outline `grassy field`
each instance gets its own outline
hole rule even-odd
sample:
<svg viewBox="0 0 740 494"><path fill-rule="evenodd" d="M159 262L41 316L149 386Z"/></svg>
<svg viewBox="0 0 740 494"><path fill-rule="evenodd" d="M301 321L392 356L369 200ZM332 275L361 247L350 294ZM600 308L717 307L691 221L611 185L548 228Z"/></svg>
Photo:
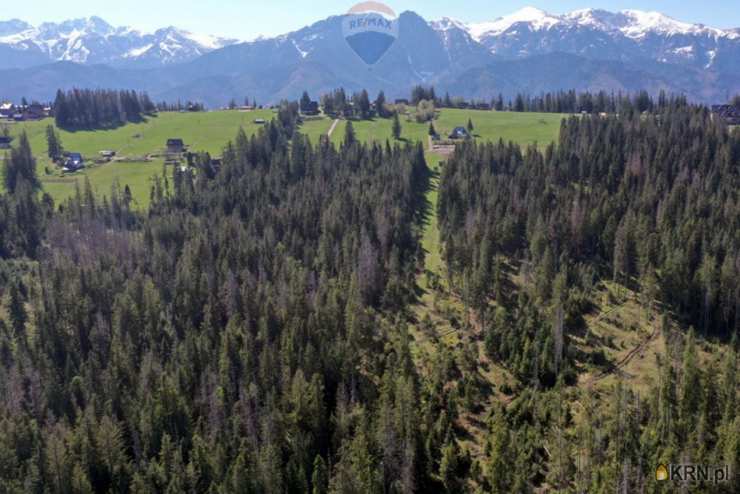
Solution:
<svg viewBox="0 0 740 494"><path fill-rule="evenodd" d="M472 120L474 128L473 134L478 138L485 140L496 140L512 141L524 145L535 143L544 146L558 139L561 119L568 117L562 114L540 113L493 112L489 111L464 110L451 109L442 111L435 123L436 130L443 135L449 134L456 126L467 126L468 119Z"/></svg>
<svg viewBox="0 0 740 494"><path fill-rule="evenodd" d="M442 136L446 136L456 127L461 126L466 127L469 119L473 122L474 128L473 134L477 140L511 141L524 145L535 143L544 146L558 139L561 120L568 116L561 114L500 112L472 110L443 109L434 121L435 130ZM365 142L378 141L383 142L392 136L392 119L376 119L352 122L357 139ZM429 127L428 123L418 123L407 118L402 118L402 139L414 141L421 140L426 143ZM339 143L344 138L346 121L341 121L332 135L332 142Z"/></svg>
<svg viewBox="0 0 740 494"><path fill-rule="evenodd" d="M252 112L223 111L203 113L162 113L141 123L130 124L111 130L78 131L72 132L58 129L65 151L80 152L87 161L87 169L74 174L62 175L61 171L53 166L46 155L46 127L54 122L50 119L40 121L8 124L12 135L17 136L22 132L26 132L37 160L38 173L45 191L58 203L75 193L75 182L82 187L85 177L89 179L96 193L106 196L115 180L130 186L138 207L147 207L149 199L151 177L162 172L163 160L160 156L147 161L145 157L162 153L168 138L182 138L191 150L208 152L219 156L224 145L235 136L240 126L249 134L254 133L261 125L253 123L255 118L272 119L272 110L260 110ZM113 150L121 157L126 157L134 162L114 162L101 165L92 164L101 150Z"/></svg>
<svg viewBox="0 0 740 494"><path fill-rule="evenodd" d="M357 139L363 142L384 142L387 140L392 140L392 119L375 118L370 120L360 120L352 122L355 133ZM421 141L425 142L428 131L428 124L421 124L401 118L402 131L401 138L410 141ZM340 143L344 138L346 130L346 121L342 120L339 123L332 136L333 143Z"/></svg>
<svg viewBox="0 0 740 494"><path fill-rule="evenodd" d="M312 142L318 142L320 136L327 134L331 126L333 121L326 117L308 120L302 124L301 131L309 137Z"/></svg>
<svg viewBox="0 0 740 494"><path fill-rule="evenodd" d="M27 132L38 163L38 172L45 190L59 203L75 193L75 183L82 187L86 176L97 194L106 196L116 179L122 186L129 184L138 207L145 208L148 204L152 176L162 173L163 160L160 156L168 138L182 138L193 151L207 151L213 155L220 155L224 145L233 138L240 126L250 135L261 126L253 122L257 118L270 120L275 113L271 110L258 110L253 112L219 111L200 113L163 113L136 124L129 124L115 129L71 132L58 129L65 150L82 153L89 166L81 172L64 175L46 158L46 128L53 120L8 124L12 135L17 136L23 131ZM561 115L551 114L517 113L446 109L441 111L434 123L438 133L447 134L456 126L465 126L469 118L474 122L476 138L480 140L511 140L524 144L533 142L548 143L557 137ZM365 142L383 142L391 137L392 119L352 121L357 138ZM428 124L417 123L408 117L402 117L402 139L406 141L421 141L427 144ZM329 117L307 120L300 129L315 142L329 131L333 121ZM115 162L98 165L93 163L101 150L113 150L131 162ZM332 135L332 141L339 144L344 138L346 121L340 120Z"/></svg>

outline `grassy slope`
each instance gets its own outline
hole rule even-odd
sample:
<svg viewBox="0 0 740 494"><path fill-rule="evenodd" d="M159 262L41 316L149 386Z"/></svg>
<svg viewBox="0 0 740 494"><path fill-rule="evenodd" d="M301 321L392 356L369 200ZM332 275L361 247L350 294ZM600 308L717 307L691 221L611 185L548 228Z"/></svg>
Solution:
<svg viewBox="0 0 740 494"><path fill-rule="evenodd" d="M535 143L545 146L559 137L560 122L565 115L557 114L499 112L464 110L444 110L435 122L435 127L438 133L445 135L452 131L457 126L467 126L468 119L472 120L474 127L473 134L484 140L497 140L512 141L524 145Z"/></svg>
<svg viewBox="0 0 740 494"><path fill-rule="evenodd" d="M392 119L386 119L377 118L370 120L352 122L355 133L358 140L366 142L370 142L374 141L382 143L392 139ZM428 130L428 124L420 124L413 121L402 118L401 121L402 128L401 139L411 141L425 141ZM342 120L337 126L332 136L332 141L338 143L342 141L344 137L346 129L346 121Z"/></svg>
<svg viewBox="0 0 740 494"><path fill-rule="evenodd" d="M327 134L332 124L332 120L328 118L321 118L319 119L314 119L304 122L301 126L301 131L309 137L312 142L318 142L320 136Z"/></svg>
<svg viewBox="0 0 740 494"><path fill-rule="evenodd" d="M122 186L129 185L139 206L144 207L148 205L151 177L162 172L163 160L157 157L151 161L143 161L147 155L162 153L168 138L179 137L193 150L204 151L219 156L224 145L234 137L239 127L243 127L248 134L255 132L259 125L252 122L256 118L270 119L274 113L270 110L259 110L254 112L221 111L204 113L162 113L141 123L127 125L111 130L80 131L72 132L58 130L65 150L82 153L88 162L86 170L70 175L62 176L58 168L53 167L45 153L46 147L45 131L47 126L54 122L50 119L41 121L10 124L11 134L16 136L25 130L29 137L32 148L37 157L38 171L45 191L49 193L57 203L74 194L76 181L82 187L85 177L89 178L94 190L101 195L107 195L114 181L118 180ZM130 163L110 163L96 166L92 162L101 150L114 150L121 156L142 161ZM45 173L48 167L52 174Z"/></svg>
<svg viewBox="0 0 740 494"><path fill-rule="evenodd" d="M45 190L58 203L75 193L75 183L82 186L86 176L98 194L107 195L113 182L117 180L123 185L129 185L140 208L148 206L151 177L162 172L163 160L155 156L150 162L143 159L149 155L161 153L169 137L180 137L194 150L207 151L217 156L228 140L232 139L239 127L243 127L248 134L255 132L259 125L253 123L255 118L270 119L273 115L272 110L260 110L253 112L221 111L202 113L164 113L137 124L130 124L111 130L82 131L72 132L58 130L66 151L81 152L88 162L88 169L71 175L62 175L59 169L52 166L45 154L46 145L45 130L52 120L9 124L11 134L17 136L23 131L27 132L38 161L38 170ZM561 116L550 114L519 114L447 109L441 112L434 124L438 131L444 133L459 125L466 125L471 118L475 126L475 133L481 139L548 142L556 137ZM384 141L391 138L392 119L376 119L368 121L353 121L357 139L364 141ZM402 118L402 139L412 141L420 140L426 144L428 124L419 124L408 118ZM324 118L307 121L301 129L315 142L330 129L333 120ZM95 165L91 162L98 157L99 150L114 150L120 155L138 162ZM334 142L340 142L344 136L346 121L341 120L331 137Z"/></svg>

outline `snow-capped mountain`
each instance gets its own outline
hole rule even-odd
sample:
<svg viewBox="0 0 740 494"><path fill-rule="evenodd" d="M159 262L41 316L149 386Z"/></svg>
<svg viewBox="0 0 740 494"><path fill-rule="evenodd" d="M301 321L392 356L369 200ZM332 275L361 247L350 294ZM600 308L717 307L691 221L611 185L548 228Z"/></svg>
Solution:
<svg viewBox="0 0 740 494"><path fill-rule="evenodd" d="M679 21L658 12L648 12L636 10L613 12L597 9L583 9L560 15L549 13L533 7L526 7L512 14L487 22L469 24L447 20L430 24L439 30L441 26L454 25L456 29L467 33L497 57L505 59L517 59L557 52L568 53L599 60L618 60L628 62L650 60L707 69L720 65L740 69L740 33L737 29L725 30Z"/></svg>
<svg viewBox="0 0 740 494"><path fill-rule="evenodd" d="M560 90L632 92L642 90L683 94L695 101L719 103L740 92L740 30L723 30L681 22L657 13L634 11L611 12L591 9L556 15L529 7L507 16L484 23L467 24L447 18L430 22L413 12L403 12L399 17L398 37L378 63L369 68L351 49L342 32L343 16L333 16L281 36L240 43L207 36L198 36L171 27L147 34L128 28L115 28L96 17L34 27L20 21L0 22L0 98L49 100L58 88L85 87L133 88L147 91L156 99L201 101L212 107L249 95L264 103L299 97L305 89L314 97L340 86L351 92L365 88L373 94L383 89L388 97L405 97L415 84L435 85L439 93L486 100L501 93L506 97Z"/></svg>
<svg viewBox="0 0 740 494"><path fill-rule="evenodd" d="M114 66L141 67L150 67L187 62L216 49L235 43L236 40L196 34L173 27L162 28L150 34L126 27L113 27L98 16L55 23L44 23L36 27L17 19L0 22L0 54L11 54L0 65L6 67L34 65L40 60L53 61L69 61L86 64L106 64Z"/></svg>

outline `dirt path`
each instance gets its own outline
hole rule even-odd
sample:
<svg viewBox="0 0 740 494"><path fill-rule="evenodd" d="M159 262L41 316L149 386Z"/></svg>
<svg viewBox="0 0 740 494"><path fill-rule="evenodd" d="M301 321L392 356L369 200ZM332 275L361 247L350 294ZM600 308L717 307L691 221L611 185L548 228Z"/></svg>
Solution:
<svg viewBox="0 0 740 494"><path fill-rule="evenodd" d="M654 340L657 335L657 327L654 326L651 334L627 354L608 369L593 377L587 381L587 385L591 385L619 371L631 362L636 355L640 353Z"/></svg>
<svg viewBox="0 0 740 494"><path fill-rule="evenodd" d="M654 324L651 334L630 351L623 357L607 369L592 377L585 382L589 386L606 378L607 377L620 371L633 360L635 356L644 351L647 346L655 339L658 334L657 325ZM597 323L605 317L610 314L621 309L621 305L599 315L594 321L592 325Z"/></svg>
<svg viewBox="0 0 740 494"><path fill-rule="evenodd" d="M332 135L339 122L339 119L335 119L332 124L327 134L327 135L330 139Z"/></svg>

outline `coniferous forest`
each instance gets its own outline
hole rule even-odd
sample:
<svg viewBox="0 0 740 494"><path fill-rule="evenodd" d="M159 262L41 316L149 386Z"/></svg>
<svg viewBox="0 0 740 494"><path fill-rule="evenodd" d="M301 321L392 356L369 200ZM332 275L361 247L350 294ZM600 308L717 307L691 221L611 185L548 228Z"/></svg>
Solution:
<svg viewBox="0 0 740 494"><path fill-rule="evenodd" d="M702 109L680 101L645 116L637 111L609 117L586 116L564 120L558 143L524 149L512 143L462 142L441 167L438 209L446 282L479 332L486 358L514 375L508 399L486 410L482 448L472 452L464 421L484 406L481 363L467 342L449 352L441 346L422 367L410 333L425 257L420 234L432 211L426 197L434 179L421 144L362 144L349 121L341 146L322 138L315 144L299 132L296 104L284 105L275 119L250 137L241 130L225 148L218 168L206 153L192 157L193 168L167 168L155 179L148 211L134 210L129 188L116 186L103 198L93 193L89 181L61 205L41 193L29 139L22 135L6 162L0 206L0 292L5 302L0 321L0 493L192 493L671 492L654 481L655 464L667 461L740 467L737 354L740 305L740 138ZM585 353L574 341L586 332L584 318L593 309L591 293L606 280L637 292L655 312L655 325L669 343L650 392L642 395L620 380L607 397L577 386L585 364L600 364L600 352ZM697 492L738 492L740 479L734 477L728 483L697 485ZM698 351L709 341L721 343L725 352L707 357Z"/></svg>
<svg viewBox="0 0 740 494"><path fill-rule="evenodd" d="M445 166L440 185L439 214L448 279L471 308L481 326L487 355L510 370L528 388L511 406L493 417L488 458L492 492L522 492L541 480L555 490L585 492L638 492L663 492L647 481L661 461L739 465L740 417L737 400L737 346L740 315L740 140L702 109L677 104L653 115L627 114L620 117L574 117L562 122L560 141L540 151L534 146L524 150L507 143L461 144ZM585 355L570 341L583 336L585 314L592 310L590 295L605 278L637 290L648 308L659 305L685 323L689 333L679 333L662 317L653 323L670 344L667 361L659 364L657 384L646 398L621 385L615 388L610 405L597 407L589 389L573 407L566 386L576 384L578 371L585 363L599 361L600 350ZM730 343L725 359L704 364L698 360L696 335ZM733 482L718 486L703 485L701 492L735 492L740 485L736 476ZM512 290L512 270L527 279L526 289ZM545 464L544 473L521 477L528 464ZM524 459L512 471L511 458ZM582 417L577 425L572 420L576 409Z"/></svg>
<svg viewBox="0 0 740 494"><path fill-rule="evenodd" d="M147 94L123 90L106 90L74 89L67 91L58 90L53 105L55 121L58 127L71 130L80 129L95 129L115 127L130 122L138 122L147 114L154 112L156 108Z"/></svg>

